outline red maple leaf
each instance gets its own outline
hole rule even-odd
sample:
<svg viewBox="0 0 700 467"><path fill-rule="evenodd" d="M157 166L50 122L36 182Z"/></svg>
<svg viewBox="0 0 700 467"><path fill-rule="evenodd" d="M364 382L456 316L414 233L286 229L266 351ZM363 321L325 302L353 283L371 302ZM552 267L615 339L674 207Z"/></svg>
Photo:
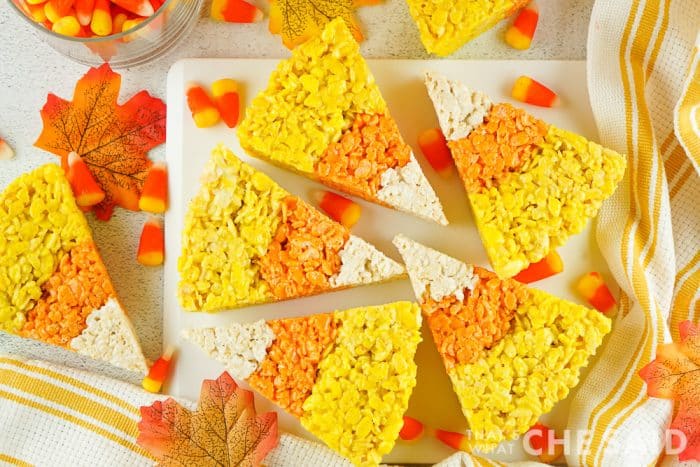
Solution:
<svg viewBox="0 0 700 467"><path fill-rule="evenodd" d="M157 458L160 466L204 466L218 465L223 467L236 466L257 466L278 443L277 413L273 412L257 415L254 406L253 393L239 387L228 373L224 372L217 380L205 380L202 385L199 404L196 411L192 412L182 407L172 398L141 408L142 419L137 426L141 432L136 442Z"/></svg>
<svg viewBox="0 0 700 467"><path fill-rule="evenodd" d="M656 359L648 364L640 371L640 375L647 384L647 392L649 396L673 400L678 402L676 414L671 424L671 428L679 430L684 433L687 443L686 447L679 455L679 461L693 460L700 461L700 326L694 324L690 321L684 321L679 325L681 342L661 345L657 351Z"/></svg>
<svg viewBox="0 0 700 467"><path fill-rule="evenodd" d="M113 71L107 63L97 68L92 68L77 82L72 101L67 101L50 93L41 112L43 130L34 145L60 156L65 170L67 155L73 151L81 156L106 194L104 201L95 207L97 217L108 221L115 204L131 210L138 210L138 202L144 179L152 163L147 156L149 150L165 141L166 107L162 100L152 97L147 91L141 91L122 105L117 104L121 83L121 76Z"/></svg>

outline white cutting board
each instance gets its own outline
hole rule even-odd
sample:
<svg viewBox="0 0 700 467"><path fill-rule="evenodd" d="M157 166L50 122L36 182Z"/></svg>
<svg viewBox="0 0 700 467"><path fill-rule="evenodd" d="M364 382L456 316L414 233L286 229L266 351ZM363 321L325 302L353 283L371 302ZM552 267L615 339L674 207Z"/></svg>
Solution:
<svg viewBox="0 0 700 467"><path fill-rule="evenodd" d="M166 216L166 256L164 280L164 343L178 345L180 350L168 393L197 400L202 380L216 378L223 370L221 365L209 359L197 348L178 339L182 328L226 325L232 321L250 322L255 320L297 316L399 300L416 300L407 279L387 284L364 287L280 303L252 307L214 314L184 312L178 304L176 290L178 281L177 264L183 220L189 201L198 190L200 174L212 148L219 142L225 143L240 157L268 174L287 190L313 203L308 193L321 185L247 156L239 145L235 131L222 124L210 129L196 129L186 105L185 92L187 82L196 81L208 87L212 81L224 77L236 78L242 85L244 106L265 86L278 60L236 59L193 59L176 62L169 71L167 87L167 159L170 176L170 208ZM369 65L406 141L413 146L417 158L443 204L450 226L444 227L360 200L363 213L353 232L374 244L389 256L401 260L391 241L395 234L401 233L467 262L484 265L488 263L468 206L464 190L456 174L446 181L437 175L423 158L416 144L419 131L437 126L437 121L422 81L424 70L435 70L485 92L496 102L509 100L510 88L517 75L526 74L536 78L558 91L562 104L550 110L527 105L527 110L551 123L593 139L598 138L587 95L585 61L455 61L369 60ZM424 339L417 351L418 382L411 398L408 414L435 428L463 431L467 426L428 331L424 325ZM586 271L599 270L612 281L589 228L573 238L559 251L566 267L563 273L537 283L536 287L574 301L581 302L572 289L572 282ZM399 443L384 462L403 463L435 463L453 452L429 435L416 444ZM511 442L490 456L499 460L526 460L520 442ZM279 411L280 429L311 439L315 439L292 417ZM568 413L568 399L542 419L554 427L564 428ZM255 402L259 411L277 410L273 404L258 395Z"/></svg>

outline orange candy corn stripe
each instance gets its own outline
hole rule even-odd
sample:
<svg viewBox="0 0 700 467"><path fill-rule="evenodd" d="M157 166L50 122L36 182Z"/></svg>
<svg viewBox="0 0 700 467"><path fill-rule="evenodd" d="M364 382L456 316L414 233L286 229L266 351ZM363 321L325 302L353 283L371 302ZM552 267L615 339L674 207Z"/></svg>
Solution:
<svg viewBox="0 0 700 467"><path fill-rule="evenodd" d="M164 383L170 375L172 359L175 349L170 345L165 351L161 357L159 357L150 369L148 375L142 380L142 387L147 391L153 393L160 393L161 390Z"/></svg>
<svg viewBox="0 0 700 467"><path fill-rule="evenodd" d="M514 279L522 283L528 284L534 282L550 277L563 271L563 262L556 250L551 250L543 259L536 263L533 263L516 275Z"/></svg>
<svg viewBox="0 0 700 467"><path fill-rule="evenodd" d="M263 19L263 14L260 9L244 0L213 0L210 15L213 20L235 23L252 23L257 22Z"/></svg>
<svg viewBox="0 0 700 467"><path fill-rule="evenodd" d="M314 195L321 209L330 217L334 220L349 228L355 225L361 216L361 207L349 199L337 194L327 191L316 191Z"/></svg>
<svg viewBox="0 0 700 467"><path fill-rule="evenodd" d="M212 92L214 101L225 124L230 128L235 128L239 120L240 106L239 87L237 82L232 79L220 79L212 83Z"/></svg>
<svg viewBox="0 0 700 467"><path fill-rule="evenodd" d="M186 93L188 106L191 112L196 126L200 128L206 128L216 125L220 120L220 113L216 106L202 86L195 84L191 84L188 88Z"/></svg>
<svg viewBox="0 0 700 467"><path fill-rule="evenodd" d="M142 17L146 17L150 16L154 13L154 9L149 0L110 0L115 4L121 7L130 12Z"/></svg>
<svg viewBox="0 0 700 467"><path fill-rule="evenodd" d="M507 29L505 36L505 41L512 47L519 50L529 49L537 27L539 16L538 8L536 2L532 1L529 5L520 11L513 24Z"/></svg>
<svg viewBox="0 0 700 467"><path fill-rule="evenodd" d="M161 213L165 212L167 208L168 186L168 180L167 167L163 162L158 162L153 164L148 173L145 180L139 201L139 209L154 213Z"/></svg>
<svg viewBox="0 0 700 467"><path fill-rule="evenodd" d="M525 438L529 443L531 448L536 451L540 462L548 464L554 462L563 455L563 445L559 443L554 443L555 438L554 431L550 428L540 423L537 423L526 433Z"/></svg>
<svg viewBox="0 0 700 467"><path fill-rule="evenodd" d="M424 130L418 137L418 143L424 156L433 168L441 175L445 177L451 175L453 166L452 156L446 140L442 132L439 128Z"/></svg>
<svg viewBox="0 0 700 467"><path fill-rule="evenodd" d="M88 26L90 25L95 7L95 0L76 0L75 4L76 16L79 22L83 26Z"/></svg>
<svg viewBox="0 0 700 467"><path fill-rule="evenodd" d="M164 259L164 235L162 221L155 217L151 217L145 224L143 228L139 243L137 257L138 262L147 266L157 266L162 264Z"/></svg>
<svg viewBox="0 0 700 467"><path fill-rule="evenodd" d="M67 161L68 165L67 176L73 190L78 206L84 207L93 206L103 201L105 197L104 192L95 179L83 159L76 152L71 152L68 156Z"/></svg>
<svg viewBox="0 0 700 467"><path fill-rule="evenodd" d="M607 314L613 311L616 306L616 301L599 272L590 272L580 278L576 286L578 291L588 302L592 306L602 313Z"/></svg>
<svg viewBox="0 0 700 467"><path fill-rule="evenodd" d="M403 416L403 425L399 433L400 440L409 441L416 441L421 438L424 433L425 429L423 423L416 419L408 416Z"/></svg>
<svg viewBox="0 0 700 467"><path fill-rule="evenodd" d="M559 99L556 93L541 83L527 76L520 76L515 82L512 89L512 97L519 101L530 104L543 107L552 107L558 105Z"/></svg>
<svg viewBox="0 0 700 467"><path fill-rule="evenodd" d="M446 445L454 449L467 452L472 452L473 446L468 435L464 434L440 429L436 429L435 434L436 438Z"/></svg>

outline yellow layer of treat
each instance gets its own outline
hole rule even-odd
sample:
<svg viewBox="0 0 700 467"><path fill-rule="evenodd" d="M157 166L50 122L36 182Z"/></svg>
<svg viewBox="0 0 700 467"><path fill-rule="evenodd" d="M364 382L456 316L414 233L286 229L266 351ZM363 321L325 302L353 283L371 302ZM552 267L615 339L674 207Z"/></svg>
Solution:
<svg viewBox="0 0 700 467"><path fill-rule="evenodd" d="M202 186L189 206L182 235L182 253L178 262L180 277L178 296L183 308L194 311L213 311L266 301L273 298L268 287L260 278L256 261L265 254L279 223L280 202L288 193L264 174L243 163L225 147L219 146L214 151L202 177Z"/></svg>
<svg viewBox="0 0 700 467"><path fill-rule="evenodd" d="M378 465L383 455L391 451L403 423L402 417L408 406L408 401L416 382L416 366L414 359L417 346L421 339L420 331L421 319L419 306L410 302L399 302L381 306L358 308L335 313L340 322L334 348L319 364L319 373L311 394L303 404L302 425L332 448L358 466Z"/></svg>
<svg viewBox="0 0 700 467"><path fill-rule="evenodd" d="M447 56L454 52L467 42L479 35L516 10L526 5L529 0L407 0L411 14L419 28L421 39L427 51L442 56Z"/></svg>
<svg viewBox="0 0 700 467"><path fill-rule="evenodd" d="M85 218L77 206L70 186L61 168L54 164L48 164L21 176L10 184L0 196L0 286L0 330L14 333L24 325L26 312L33 308L42 293L41 287L55 271L62 257L78 244L91 241L91 233Z"/></svg>
<svg viewBox="0 0 700 467"><path fill-rule="evenodd" d="M571 235L581 232L590 218L596 215L603 201L614 192L624 173L626 162L624 156L573 133L550 126L544 142L537 151L519 170L505 177L498 186L492 186L478 193L468 193L481 237L495 272L501 277L512 277L530 264L542 260L550 250L563 245Z"/></svg>
<svg viewBox="0 0 700 467"><path fill-rule="evenodd" d="M358 45L342 19L338 18L328 23L321 34L295 49L290 59L281 61L271 76L268 88L254 99L239 127L238 134L242 147L252 155L307 174L311 174L317 162L330 143L338 141L342 133L350 127L358 113L385 113L386 105L366 63L360 54Z"/></svg>
<svg viewBox="0 0 700 467"><path fill-rule="evenodd" d="M493 449L499 442L516 438L526 432L542 414L549 412L558 401L562 400L579 381L579 370L585 366L611 328L611 320L597 311L559 299L542 291L530 289L530 298L516 310L512 331L489 350L483 350L475 363L455 366L449 374L473 436L472 441L475 448L487 451Z"/></svg>

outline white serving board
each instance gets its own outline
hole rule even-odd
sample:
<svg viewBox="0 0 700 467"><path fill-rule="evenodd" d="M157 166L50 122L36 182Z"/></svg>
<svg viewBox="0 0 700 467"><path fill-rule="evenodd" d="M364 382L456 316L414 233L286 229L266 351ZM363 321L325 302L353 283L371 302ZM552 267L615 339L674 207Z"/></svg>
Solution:
<svg viewBox="0 0 700 467"><path fill-rule="evenodd" d="M178 279L177 264L183 220L189 201L198 190L200 174L212 148L222 141L244 160L267 173L287 190L313 203L308 193L321 185L250 157L240 148L235 131L222 124L210 129L196 129L186 105L185 92L187 82L195 81L207 86L216 79L230 76L242 83L244 106L265 86L278 60L238 59L193 59L176 62L169 71L167 87L167 158L170 176L170 208L166 216L166 256L164 280L164 343L178 345L180 350L168 393L197 400L202 380L215 378L224 370L221 365L208 359L199 349L179 339L181 330L190 327L221 326L233 321L248 322L263 319L297 316L399 300L416 300L408 280L330 293L318 296L212 314L184 312L179 306L176 294ZM393 236L401 233L468 262L487 266L487 259L471 215L464 190L456 174L446 181L436 174L422 156L416 142L420 131L438 125L422 80L424 70L435 70L487 93L493 100L510 102L510 87L517 76L524 74L537 78L559 92L562 103L558 108L549 109L527 106L527 110L551 123L593 139L597 136L587 94L585 61L455 61L369 60L369 64L404 137L413 147L419 161L443 204L450 226L443 227L360 200L364 213L352 232L371 242L392 258L401 260L391 241ZM434 428L463 431L466 425L450 383L425 325L417 355L418 379L407 413ZM610 275L597 247L590 225L584 232L570 239L567 245L559 250L565 265L564 273L537 283L536 287L577 302L581 301L572 290L572 284L582 273L599 270L611 281ZM385 462L402 463L435 463L453 452L432 437L427 436L415 444L398 443ZM500 460L523 460L527 458L518 441L504 445L490 457ZM562 429L566 423L570 397L542 419L548 424ZM281 430L314 439L294 418L278 410ZM258 395L256 402L259 411L277 410L272 403Z"/></svg>

